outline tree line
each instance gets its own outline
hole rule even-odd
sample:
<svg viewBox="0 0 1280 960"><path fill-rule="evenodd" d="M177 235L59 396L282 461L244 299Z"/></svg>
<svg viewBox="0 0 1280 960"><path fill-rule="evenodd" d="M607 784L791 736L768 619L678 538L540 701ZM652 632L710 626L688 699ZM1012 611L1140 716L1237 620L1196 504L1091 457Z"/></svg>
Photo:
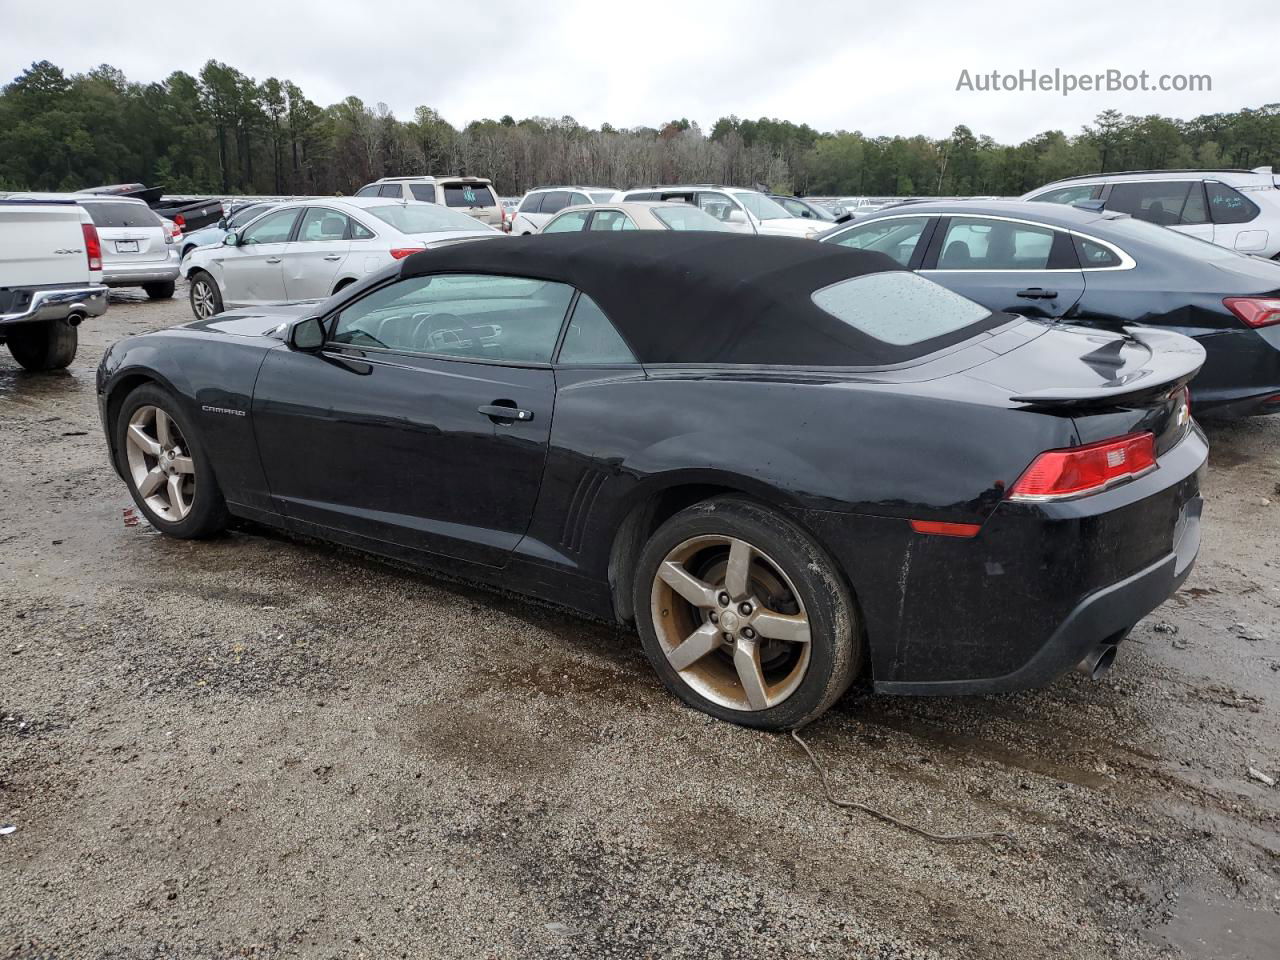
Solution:
<svg viewBox="0 0 1280 960"><path fill-rule="evenodd" d="M1122 169L1280 165L1280 103L1183 120L1106 111L1074 135L1050 129L1016 145L1001 144L960 124L943 140L918 135L869 137L857 131L822 132L787 120L719 118L708 132L684 118L649 127L585 127L572 118L479 119L457 129L428 106L419 106L411 120L399 120L383 102L370 107L354 96L322 108L291 81L270 77L260 82L225 63L209 60L196 75L177 70L162 82L134 83L110 65L71 75L48 61L36 62L0 90L0 190L70 190L107 183L144 182L177 194L347 194L379 176L454 173L491 177L501 195L517 195L536 185L558 183L613 185L704 181L766 186L773 191L813 195L1015 195L1064 176Z"/></svg>

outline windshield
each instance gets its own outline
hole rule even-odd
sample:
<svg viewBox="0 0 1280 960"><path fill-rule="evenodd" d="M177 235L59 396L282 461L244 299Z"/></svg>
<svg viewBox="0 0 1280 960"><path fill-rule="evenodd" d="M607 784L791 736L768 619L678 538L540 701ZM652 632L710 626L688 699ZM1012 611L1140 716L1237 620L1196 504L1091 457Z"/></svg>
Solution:
<svg viewBox="0 0 1280 960"><path fill-rule="evenodd" d="M1230 249L1172 229L1128 216L1104 219L1105 226L1121 237L1129 237L1175 253L1204 260L1226 261L1249 256Z"/></svg>
<svg viewBox="0 0 1280 960"><path fill-rule="evenodd" d="M731 228L699 208L688 205L673 205L652 208L653 215L671 230L686 231L711 231L732 232Z"/></svg>
<svg viewBox="0 0 1280 960"><path fill-rule="evenodd" d="M421 203L417 204L395 204L366 208L368 213L406 234L420 234L437 232L476 231L485 229L478 221L469 216L435 204Z"/></svg>
<svg viewBox="0 0 1280 960"><path fill-rule="evenodd" d="M444 202L448 207L492 207L496 205L495 195L489 184L445 184L443 188Z"/></svg>
<svg viewBox="0 0 1280 960"><path fill-rule="evenodd" d="M734 193L733 196L748 210L756 217L761 220L784 219L791 219L792 215L778 203L759 193L743 191Z"/></svg>

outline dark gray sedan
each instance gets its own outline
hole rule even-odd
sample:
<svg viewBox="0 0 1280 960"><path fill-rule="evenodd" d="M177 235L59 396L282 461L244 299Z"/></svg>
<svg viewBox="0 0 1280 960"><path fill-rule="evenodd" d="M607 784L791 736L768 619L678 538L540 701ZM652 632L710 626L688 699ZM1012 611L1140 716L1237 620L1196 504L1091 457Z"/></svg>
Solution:
<svg viewBox="0 0 1280 960"><path fill-rule="evenodd" d="M820 236L820 241L886 253L905 266L994 310L1117 330L1127 325L1155 326L1191 336L1205 348L1207 360L1192 386L1197 415L1224 417L1280 412L1280 264L1228 250L1116 212L1015 201L951 201L895 206Z"/></svg>

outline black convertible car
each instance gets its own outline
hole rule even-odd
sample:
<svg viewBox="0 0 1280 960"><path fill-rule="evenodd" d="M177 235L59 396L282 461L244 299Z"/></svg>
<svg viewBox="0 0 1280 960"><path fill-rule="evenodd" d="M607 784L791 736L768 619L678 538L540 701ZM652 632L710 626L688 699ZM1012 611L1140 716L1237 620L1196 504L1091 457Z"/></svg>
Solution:
<svg viewBox="0 0 1280 960"><path fill-rule="evenodd" d="M988 310L875 254L793 239L642 233L564 234L468 243L415 255L321 302L226 315L114 343L103 358L96 383L112 461L153 525L176 537L203 537L242 517L479 579L638 627L646 652L667 686L690 704L722 718L759 727L790 728L818 716L862 673L882 692L919 694L1009 691L1046 683L1078 663L1094 674L1108 667L1118 641L1185 579L1199 547L1199 478L1208 447L1188 412L1185 386L1205 357L1192 339L1149 329L1112 333L1057 326Z"/></svg>

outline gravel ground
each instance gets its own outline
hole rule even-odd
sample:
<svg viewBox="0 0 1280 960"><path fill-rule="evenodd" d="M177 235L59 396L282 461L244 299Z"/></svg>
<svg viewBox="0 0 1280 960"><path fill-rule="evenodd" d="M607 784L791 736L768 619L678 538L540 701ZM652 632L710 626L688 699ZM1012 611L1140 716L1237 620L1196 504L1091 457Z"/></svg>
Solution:
<svg viewBox="0 0 1280 960"><path fill-rule="evenodd" d="M0 839L0 956L100 958L327 957L565 957L1274 958L1280 941L1280 791L1250 778L1250 767L1280 779L1280 416L1213 428L1205 540L1198 567L1180 593L1138 627L1109 677L1093 684L1073 675L1040 692L990 698L921 700L852 693L806 735L830 771L835 792L938 831L1007 830L1017 843L938 844L825 801L803 754L788 738L723 725L675 704L650 673L634 637L562 613L263 531L186 544L121 521L130 498L105 461L93 393L93 370L106 343L188 319L183 287L169 304L117 294L108 315L83 326L78 361L65 375L24 375L4 352L0 369L0 822L17 828Z"/></svg>

